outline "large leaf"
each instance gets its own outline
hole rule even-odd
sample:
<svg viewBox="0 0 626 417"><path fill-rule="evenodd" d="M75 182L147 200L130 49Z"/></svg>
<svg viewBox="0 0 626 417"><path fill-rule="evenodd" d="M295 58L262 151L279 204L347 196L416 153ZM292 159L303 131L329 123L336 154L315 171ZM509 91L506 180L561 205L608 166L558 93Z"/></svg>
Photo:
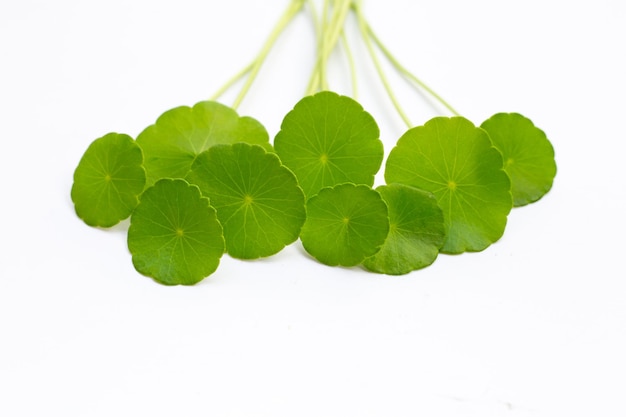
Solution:
<svg viewBox="0 0 626 417"><path fill-rule="evenodd" d="M379 138L379 129L374 119L353 99L330 92L321 92L315 95L303 98L285 117L282 123L280 132L275 137L274 146L283 163L295 173L301 186L308 198L317 193L321 188L347 182L358 184L372 185L376 174L380 168L383 157L383 146Z"/></svg>
<svg viewBox="0 0 626 417"><path fill-rule="evenodd" d="M215 209L210 206L208 198L202 196L197 186L189 184L181 179L162 179L144 191L138 206L131 217L131 223L128 233L128 246L132 256L132 260L137 271L167 285L192 285L200 281L215 271L224 252L224 242L222 228L217 219Z"/></svg>
<svg viewBox="0 0 626 417"><path fill-rule="evenodd" d="M202 193L210 198L224 229L227 253L236 258L251 259L273 255L297 239L305 217L304 195L293 173L281 163L276 154L267 152L259 146L240 143L232 145L216 145L198 156L187 179L200 187Z"/></svg>
<svg viewBox="0 0 626 417"><path fill-rule="evenodd" d="M71 193L77 215L90 226L111 227L129 216L138 203L138 197L143 191L146 180L146 175L142 165L143 159L141 149L129 135L114 133L110 133L92 142L82 157L74 173L74 180Z"/></svg>
<svg viewBox="0 0 626 417"><path fill-rule="evenodd" d="M447 253L460 253L466 251L481 251L501 237L505 228L508 214L512 208L511 187L510 181L503 169L502 157L499 151L492 146L489 136L483 129L475 127L469 120L461 117L446 118L438 117L429 121L423 126L412 128L403 135L390 153L386 165L385 178L388 183L402 183L426 190L433 193L443 211L446 230L446 239L441 250Z"/></svg>
<svg viewBox="0 0 626 417"><path fill-rule="evenodd" d="M155 124L148 127L137 136L137 142L144 151L145 164L149 185L161 178L184 178L190 169L193 162L199 154L215 144L230 144L240 142L244 142L262 145L267 149L271 149L268 133L262 125L254 119L249 117L239 117L235 110L213 101L204 101L196 104L192 107L182 106L167 111L158 118Z"/></svg>
<svg viewBox="0 0 626 417"><path fill-rule="evenodd" d="M379 193L365 185L341 184L333 187L326 187L307 201L307 217L300 236L303 245L306 251L321 262L328 265L354 266L362 263L364 259L375 254L383 244L389 230L389 224L387 208Z"/></svg>
<svg viewBox="0 0 626 417"><path fill-rule="evenodd" d="M503 154L504 168L511 180L511 189L515 206L522 206L537 201L551 189L556 172L555 154L552 145L543 131L535 126L531 120L517 113L499 113L482 123L481 127L488 132L495 147Z"/></svg>
<svg viewBox="0 0 626 417"><path fill-rule="evenodd" d="M388 206L390 227L389 233L384 244L378 253L364 261L364 266L370 271L392 275L401 275L428 266L434 262L444 241L445 235L443 215L434 196L430 193L410 186L399 184L382 185L376 189L381 195Z"/></svg>

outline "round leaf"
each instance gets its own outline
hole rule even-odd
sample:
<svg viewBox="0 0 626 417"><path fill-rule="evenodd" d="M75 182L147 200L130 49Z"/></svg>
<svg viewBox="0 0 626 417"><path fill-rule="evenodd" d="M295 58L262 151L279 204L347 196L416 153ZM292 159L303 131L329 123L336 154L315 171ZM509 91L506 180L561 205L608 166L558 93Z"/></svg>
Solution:
<svg viewBox="0 0 626 417"><path fill-rule="evenodd" d="M74 180L71 192L71 196L77 215L87 224L92 226L111 227L129 216L138 203L138 197L144 189L146 179L146 175L142 165L143 159L141 149L129 135L115 133L110 133L92 142L82 157L74 173Z"/></svg>
<svg viewBox="0 0 626 417"><path fill-rule="evenodd" d="M365 185L341 184L333 187L324 188L317 194L309 199L307 203L307 217L300 236L303 245L306 251L321 262L328 265L354 266L362 263L365 258L372 256L381 248L389 231L388 208L378 192Z"/></svg>
<svg viewBox="0 0 626 417"><path fill-rule="evenodd" d="M444 241L445 235L443 214L435 198L431 193L409 186L398 184L392 184L385 186L381 186L376 189L381 195L388 207L390 227L389 232L384 244L378 253L364 261L363 265L368 269L374 272L392 275L401 275L428 266L434 262Z"/></svg>
<svg viewBox="0 0 626 417"><path fill-rule="evenodd" d="M239 117L235 110L213 101L204 101L196 104L192 107L182 106L167 111L158 118L155 124L148 127L137 137L137 142L143 149L149 185L161 178L184 178L190 169L193 162L199 154L215 144L230 144L238 142L244 142L262 145L267 149L271 149L268 133L258 121L249 117Z"/></svg>
<svg viewBox="0 0 626 417"><path fill-rule="evenodd" d="M488 132L495 147L503 154L504 168L511 180L511 189L513 197L514 206L522 206L537 201L551 189L556 172L554 149L543 131L535 126L531 120L517 113L499 113L482 123L481 127Z"/></svg>
<svg viewBox="0 0 626 417"><path fill-rule="evenodd" d="M358 184L372 185L376 174L380 168L383 157L383 146L379 138L379 129L374 119L353 99L330 92L322 92L315 95L303 98L284 118L281 128L274 141L275 149L283 162L287 166L295 173L301 186L308 198L317 193L321 188L347 182Z"/></svg>
<svg viewBox="0 0 626 417"><path fill-rule="evenodd" d="M202 196L197 186L191 185L180 179L162 179L144 192L138 205L131 217L131 223L128 233L128 246L131 253L133 263L138 272L151 277L162 284L171 285L194 285L216 270L224 250L224 242L222 228L217 219L215 209L209 205L209 199Z"/></svg>
<svg viewBox="0 0 626 417"><path fill-rule="evenodd" d="M226 244L226 251L235 258L251 259L273 255L297 239L306 216L303 193L297 182L295 175L281 163L276 154L267 152L259 146L240 143L232 145L216 145L198 156L187 179L200 187L203 194L209 197L223 226Z"/></svg>
<svg viewBox="0 0 626 417"><path fill-rule="evenodd" d="M438 117L429 121L423 126L412 128L403 135L390 153L386 165L385 178L387 183L402 183L426 190L433 193L443 211L446 234L446 239L441 251L448 253L460 253L466 251L481 251L501 237L505 228L508 214L512 207L509 178L503 169L502 157L499 151L492 146L489 136L483 129L475 127L470 121L461 117L446 118Z"/></svg>

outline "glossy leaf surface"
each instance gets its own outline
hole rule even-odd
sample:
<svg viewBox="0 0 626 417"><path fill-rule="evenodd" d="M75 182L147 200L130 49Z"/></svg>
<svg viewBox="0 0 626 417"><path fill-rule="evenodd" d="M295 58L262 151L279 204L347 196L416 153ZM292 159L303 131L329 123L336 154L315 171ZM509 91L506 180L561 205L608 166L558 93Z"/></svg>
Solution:
<svg viewBox="0 0 626 417"><path fill-rule="evenodd" d="M398 184L392 184L376 188L388 206L390 229L384 244L378 253L364 261L363 265L370 271L392 275L401 275L428 266L434 262L444 241L445 237L443 214L434 196L430 193L410 186Z"/></svg>
<svg viewBox="0 0 626 417"><path fill-rule="evenodd" d="M143 159L141 149L131 137L124 134L110 133L92 142L82 157L74 173L74 180L71 192L71 196L77 215L90 226L111 227L129 216L138 203L138 197L143 191L146 180L146 175L142 165Z"/></svg>
<svg viewBox="0 0 626 417"><path fill-rule="evenodd" d="M537 201L551 189L556 172L555 154L552 145L543 131L535 126L531 120L517 113L498 113L487 120L480 126L489 133L494 146L503 154L504 168L511 180L511 189L514 202L514 206L522 206Z"/></svg>
<svg viewBox="0 0 626 417"><path fill-rule="evenodd" d="M194 160L200 153L217 144L230 144L240 142L244 142L262 145L267 149L271 149L268 133L262 125L254 119L249 117L239 117L235 110L213 101L204 101L196 104L192 107L182 106L167 111L158 118L155 124L148 127L137 137L137 142L143 150L149 185L161 178L184 178L189 171Z"/></svg>
<svg viewBox="0 0 626 417"><path fill-rule="evenodd" d="M251 259L273 255L297 239L306 216L303 191L298 185L295 175L281 163L276 154L267 152L259 146L240 143L232 145L217 145L199 155L188 177L189 181L199 186L203 194L209 197L216 208L218 217L224 229L227 253L236 258Z"/></svg>
<svg viewBox="0 0 626 417"><path fill-rule="evenodd" d="M502 157L499 151L492 146L489 136L484 130L476 127L467 119L460 117L447 118L437 117L429 121L423 126L412 128L403 135L390 153L386 165L385 178L387 183L402 183L426 190L433 193L443 211L446 234L446 239L441 251L448 253L461 253L465 251L481 251L501 237L505 228L508 214L512 207L509 178L503 169Z"/></svg>
<svg viewBox="0 0 626 417"><path fill-rule="evenodd" d="M274 141L275 150L285 165L295 173L301 186L308 198L317 193L321 188L347 182L358 184L372 185L376 174L380 168L383 157L383 146L379 138L379 129L374 119L353 99L330 92L323 92L303 98L284 118L281 128Z"/></svg>
<svg viewBox="0 0 626 417"><path fill-rule="evenodd" d="M324 188L317 194L309 199L307 203L307 217L300 236L303 245L306 251L321 262L328 265L354 266L362 263L364 259L375 254L383 244L389 230L389 224L387 208L379 193L365 185L341 184L336 186Z"/></svg>
<svg viewBox="0 0 626 417"><path fill-rule="evenodd" d="M202 197L199 188L181 179L164 179L145 190L139 204L131 217L131 223L128 233L128 247L132 255L132 260L137 271L165 285L192 285L200 281L215 271L224 252L224 242L222 228L217 218L215 209L210 206L208 198Z"/></svg>

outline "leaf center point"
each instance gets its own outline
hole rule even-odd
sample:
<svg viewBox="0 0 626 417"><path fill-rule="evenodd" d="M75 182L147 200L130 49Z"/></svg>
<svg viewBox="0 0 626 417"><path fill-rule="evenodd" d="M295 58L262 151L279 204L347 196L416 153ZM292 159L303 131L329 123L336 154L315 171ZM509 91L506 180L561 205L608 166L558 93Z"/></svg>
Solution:
<svg viewBox="0 0 626 417"><path fill-rule="evenodd" d="M179 237L183 237L184 235L184 230L180 228L177 228L176 231L176 236Z"/></svg>
<svg viewBox="0 0 626 417"><path fill-rule="evenodd" d="M320 161L323 165L327 164L328 160L328 155L324 153L324 154L321 155L319 159Z"/></svg>
<svg viewBox="0 0 626 417"><path fill-rule="evenodd" d="M451 180L449 180L448 183L448 188L452 191L456 190L457 186L457 183L455 181Z"/></svg>
<svg viewBox="0 0 626 417"><path fill-rule="evenodd" d="M249 195L245 195L243 200L244 204L244 205L249 206L253 203L253 197Z"/></svg>

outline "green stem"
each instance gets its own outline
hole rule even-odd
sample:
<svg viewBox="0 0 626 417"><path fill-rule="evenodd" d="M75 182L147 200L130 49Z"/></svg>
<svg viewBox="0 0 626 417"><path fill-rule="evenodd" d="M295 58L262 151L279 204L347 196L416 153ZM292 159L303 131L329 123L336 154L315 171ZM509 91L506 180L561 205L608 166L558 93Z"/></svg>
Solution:
<svg viewBox="0 0 626 417"><path fill-rule="evenodd" d="M385 89L396 110L405 123L409 128L414 127L402 108L394 93L377 56L372 44L371 38L367 29L367 24L361 9L362 4L362 0L358 0L354 9L359 22L359 27L364 41L373 62Z"/></svg>
<svg viewBox="0 0 626 417"><path fill-rule="evenodd" d="M238 73L226 82L210 99L210 100L214 101L219 99L222 95L243 77L250 72L254 65L254 60L244 68Z"/></svg>
<svg viewBox="0 0 626 417"><path fill-rule="evenodd" d="M400 64L399 62L384 45L376 35L370 25L365 22L365 29L367 34L366 36L373 40L376 45L382 52L388 60L401 75L403 75L429 94L444 106L452 113L457 116L461 114L456 110L446 101L426 84Z"/></svg>
<svg viewBox="0 0 626 417"><path fill-rule="evenodd" d="M277 39L283 31L302 8L304 6L305 0L293 0L278 22L260 51L257 57L250 66L248 70L241 71L238 79L249 72L249 75L242 89L232 105L233 109L237 109L241 103L256 78L260 69L271 49L275 44Z"/></svg>
<svg viewBox="0 0 626 417"><path fill-rule="evenodd" d="M343 32L345 22L352 4L352 0L325 0L324 4L322 21L320 35L318 39L317 57L314 69L309 82L306 92L307 95L313 94L321 89L328 89L327 70L327 66L329 58Z"/></svg>
<svg viewBox="0 0 626 417"><path fill-rule="evenodd" d="M352 52L345 32L343 32L341 37L343 46L349 63L351 82L352 83L353 97L356 101L358 94L357 77L355 60Z"/></svg>
<svg viewBox="0 0 626 417"><path fill-rule="evenodd" d="M314 27L316 32L316 59L312 73L310 77L309 82L305 91L305 95L310 95L317 91L319 86L320 64L319 59L322 55L323 37L324 30L326 23L326 15L328 4L328 0L325 0L325 5L322 11L322 18L320 19L317 14L315 5L313 0L308 0Z"/></svg>

